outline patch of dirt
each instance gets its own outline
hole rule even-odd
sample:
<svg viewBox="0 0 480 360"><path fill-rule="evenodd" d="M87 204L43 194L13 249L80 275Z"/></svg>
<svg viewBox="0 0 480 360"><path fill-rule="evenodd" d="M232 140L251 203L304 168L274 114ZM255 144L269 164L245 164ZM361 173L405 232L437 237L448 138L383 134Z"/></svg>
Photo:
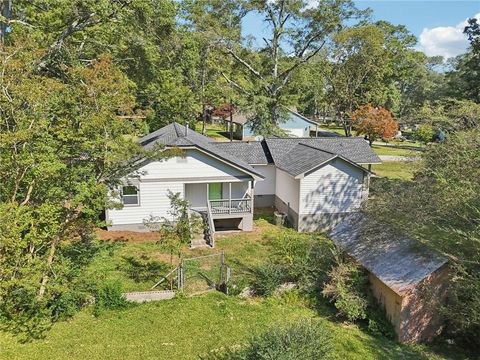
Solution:
<svg viewBox="0 0 480 360"><path fill-rule="evenodd" d="M158 233L154 232L145 232L123 231L109 231L101 229L97 229L96 233L100 240L119 241L139 242L143 242L158 241L159 239Z"/></svg>

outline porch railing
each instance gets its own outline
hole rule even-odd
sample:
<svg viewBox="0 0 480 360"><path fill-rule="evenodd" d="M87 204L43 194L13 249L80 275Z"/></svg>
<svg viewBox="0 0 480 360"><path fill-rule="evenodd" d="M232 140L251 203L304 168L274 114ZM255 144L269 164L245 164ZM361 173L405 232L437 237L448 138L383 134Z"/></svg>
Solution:
<svg viewBox="0 0 480 360"><path fill-rule="evenodd" d="M210 205L212 214L235 214L248 213L252 212L252 199L248 197L249 198L237 199L227 199L209 200Z"/></svg>

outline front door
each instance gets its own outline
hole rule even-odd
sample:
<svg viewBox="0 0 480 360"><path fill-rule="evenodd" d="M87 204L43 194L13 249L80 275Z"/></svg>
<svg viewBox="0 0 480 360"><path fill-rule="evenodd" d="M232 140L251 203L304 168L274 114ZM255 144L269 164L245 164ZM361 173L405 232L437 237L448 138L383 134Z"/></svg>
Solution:
<svg viewBox="0 0 480 360"><path fill-rule="evenodd" d="M211 200L217 200L222 199L222 183L211 183L209 184L208 199Z"/></svg>

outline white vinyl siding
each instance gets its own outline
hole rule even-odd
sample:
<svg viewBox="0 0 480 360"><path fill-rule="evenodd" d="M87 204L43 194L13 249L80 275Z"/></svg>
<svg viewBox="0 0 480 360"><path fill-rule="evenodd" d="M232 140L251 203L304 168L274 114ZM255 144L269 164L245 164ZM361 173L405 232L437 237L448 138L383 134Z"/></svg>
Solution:
<svg viewBox="0 0 480 360"><path fill-rule="evenodd" d="M252 167L265 177L265 180L256 182L255 187L255 195L274 195L275 193L276 173L276 169L275 165L255 165Z"/></svg>
<svg viewBox="0 0 480 360"><path fill-rule="evenodd" d="M207 199L207 184L203 183L195 183L191 184L185 184L185 197L189 202L190 206L195 207L206 207Z"/></svg>
<svg viewBox="0 0 480 360"><path fill-rule="evenodd" d="M168 190L181 193L183 197L184 185L181 183L153 182L141 183L138 184L140 197L140 206L130 207L125 207L122 209L110 209L108 212L108 219L111 225L140 224L145 220L149 220L150 216L170 218L169 212L170 210L170 201L168 197Z"/></svg>
<svg viewBox="0 0 480 360"><path fill-rule="evenodd" d="M169 190L174 193L178 192L191 201L191 206L206 207L207 190L206 183L224 182L223 191L228 198L228 182L232 182L232 198L242 198L248 187L248 180L243 178L248 177L246 173L197 150L186 150L185 157L175 157L162 161L156 161L146 164L137 171L139 178L133 181L139 191L139 206L126 206L122 209L112 209L108 210L107 222L113 226L118 225L141 224L151 216L170 218L170 201L167 196Z"/></svg>
<svg viewBox="0 0 480 360"><path fill-rule="evenodd" d="M197 150L186 150L186 158L180 158L175 157L162 161L155 161L145 165L139 170L142 180L157 179L170 179L174 178L188 183L188 180L195 181L195 178L209 178L233 176L234 177L245 176L245 173L214 158Z"/></svg>
<svg viewBox="0 0 480 360"><path fill-rule="evenodd" d="M309 127L304 127L306 128L292 128L284 129L288 134L289 136L298 137L309 137Z"/></svg>
<svg viewBox="0 0 480 360"><path fill-rule="evenodd" d="M363 179L363 171L349 163L340 159L336 159L312 173L304 177L300 182L300 214L331 213L343 213L357 210L360 206L362 201Z"/></svg>
<svg viewBox="0 0 480 360"><path fill-rule="evenodd" d="M290 203L290 208L298 214L299 212L299 194L300 182L298 179L294 179L291 175L279 169L276 169L276 179L275 192L276 196L280 199L286 204Z"/></svg>

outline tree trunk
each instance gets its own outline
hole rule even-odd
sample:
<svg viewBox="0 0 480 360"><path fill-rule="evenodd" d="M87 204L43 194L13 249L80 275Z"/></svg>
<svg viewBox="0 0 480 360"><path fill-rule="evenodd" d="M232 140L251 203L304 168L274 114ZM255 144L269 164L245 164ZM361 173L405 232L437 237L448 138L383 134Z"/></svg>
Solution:
<svg viewBox="0 0 480 360"><path fill-rule="evenodd" d="M202 108L202 134L205 135L206 129L206 120L207 116L206 111L206 105L207 104L203 103Z"/></svg>
<svg viewBox="0 0 480 360"><path fill-rule="evenodd" d="M345 134L346 137L351 137L351 125L350 121L346 115L347 114L343 114L341 118L341 119Z"/></svg>
<svg viewBox="0 0 480 360"><path fill-rule="evenodd" d="M0 6L0 14L7 20L4 22L0 22L0 44L3 44L5 39L5 35L8 27L8 21L10 18L10 14L12 6L12 0L3 0L1 5Z"/></svg>
<svg viewBox="0 0 480 360"><path fill-rule="evenodd" d="M47 267L50 268L53 262L56 250L57 245L60 237L56 237L52 242L50 248L49 255L47 259ZM49 269L47 269L42 278L41 283L38 294L41 299L44 295L46 289L46 285L49 279Z"/></svg>
<svg viewBox="0 0 480 360"><path fill-rule="evenodd" d="M203 60L201 71L201 90L202 112L202 134L205 135L206 129L206 110L205 98L206 76L206 72L207 74L206 65L206 59L208 55L208 50L206 50L202 56Z"/></svg>

